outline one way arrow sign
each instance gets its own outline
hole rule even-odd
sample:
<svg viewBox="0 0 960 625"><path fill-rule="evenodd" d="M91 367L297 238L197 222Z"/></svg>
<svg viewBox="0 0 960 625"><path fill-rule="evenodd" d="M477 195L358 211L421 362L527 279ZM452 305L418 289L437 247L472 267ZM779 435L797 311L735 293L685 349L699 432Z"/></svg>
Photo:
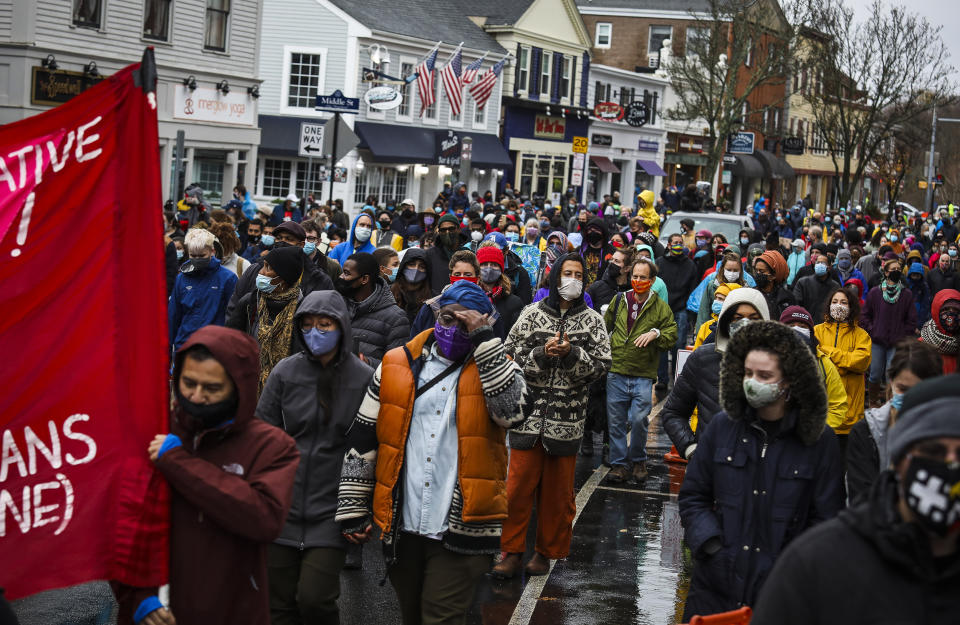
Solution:
<svg viewBox="0 0 960 625"><path fill-rule="evenodd" d="M324 124L320 123L312 123L302 122L300 130L299 147L298 152L299 156L308 157L323 157L323 150Z"/></svg>

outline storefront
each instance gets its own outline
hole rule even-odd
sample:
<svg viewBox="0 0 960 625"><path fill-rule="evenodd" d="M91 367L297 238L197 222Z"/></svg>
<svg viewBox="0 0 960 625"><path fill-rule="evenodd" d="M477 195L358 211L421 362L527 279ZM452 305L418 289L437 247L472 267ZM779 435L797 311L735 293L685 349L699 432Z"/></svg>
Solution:
<svg viewBox="0 0 960 625"><path fill-rule="evenodd" d="M667 173L663 167L665 131L639 129L621 124L594 121L590 128L589 160L586 195L588 200L599 199L617 190L625 203L628 197L631 204L639 190L650 189L658 196Z"/></svg>

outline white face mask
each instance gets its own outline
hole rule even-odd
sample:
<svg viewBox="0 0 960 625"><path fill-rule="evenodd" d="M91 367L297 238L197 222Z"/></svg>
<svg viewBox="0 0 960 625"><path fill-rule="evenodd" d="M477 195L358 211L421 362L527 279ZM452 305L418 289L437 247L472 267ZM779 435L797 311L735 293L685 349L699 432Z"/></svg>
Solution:
<svg viewBox="0 0 960 625"><path fill-rule="evenodd" d="M753 409L759 408L769 405L776 401L784 394L785 390L780 389L779 382L766 383L760 382L752 378L744 378L743 383L743 390L747 401Z"/></svg>
<svg viewBox="0 0 960 625"><path fill-rule="evenodd" d="M567 301L572 301L576 299L581 295L583 287L582 281L571 277L561 277L558 292L561 297Z"/></svg>
<svg viewBox="0 0 960 625"><path fill-rule="evenodd" d="M732 283L736 282L739 278L739 272L737 271L724 270L723 274L726 282L728 283Z"/></svg>
<svg viewBox="0 0 960 625"><path fill-rule="evenodd" d="M798 333L805 338L809 339L810 335L810 331L809 328L803 327L794 327L793 329Z"/></svg>
<svg viewBox="0 0 960 625"><path fill-rule="evenodd" d="M483 237L483 233L479 231L473 230L475 231L471 231L471 240L475 242L479 242L482 241Z"/></svg>
<svg viewBox="0 0 960 625"><path fill-rule="evenodd" d="M355 239L361 242L367 242L371 238L372 232L372 228L362 227L357 227L354 232Z"/></svg>

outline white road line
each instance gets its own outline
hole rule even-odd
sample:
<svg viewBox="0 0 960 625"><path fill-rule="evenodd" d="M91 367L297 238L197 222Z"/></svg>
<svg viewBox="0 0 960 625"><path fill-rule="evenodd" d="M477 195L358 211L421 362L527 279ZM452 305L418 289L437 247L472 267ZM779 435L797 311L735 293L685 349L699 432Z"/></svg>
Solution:
<svg viewBox="0 0 960 625"><path fill-rule="evenodd" d="M656 491L627 488L616 487L610 486L602 485L597 487L598 490L614 491L634 494L645 495L660 496L669 498L670 497L676 497L675 494Z"/></svg>

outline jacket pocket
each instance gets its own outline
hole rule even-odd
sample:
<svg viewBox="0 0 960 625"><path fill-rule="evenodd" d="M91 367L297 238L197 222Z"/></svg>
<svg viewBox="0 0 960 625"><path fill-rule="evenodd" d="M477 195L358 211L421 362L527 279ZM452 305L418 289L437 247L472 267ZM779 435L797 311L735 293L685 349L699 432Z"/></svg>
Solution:
<svg viewBox="0 0 960 625"><path fill-rule="evenodd" d="M811 463L785 462L778 468L772 514L773 520L780 522L788 521L788 527L804 521L811 500L814 475L814 467Z"/></svg>
<svg viewBox="0 0 960 625"><path fill-rule="evenodd" d="M724 448L717 448L713 457L714 489L718 499L723 503L736 505L738 501L730 501L730 498L736 498L743 494L746 477L745 467L748 459L746 449Z"/></svg>

